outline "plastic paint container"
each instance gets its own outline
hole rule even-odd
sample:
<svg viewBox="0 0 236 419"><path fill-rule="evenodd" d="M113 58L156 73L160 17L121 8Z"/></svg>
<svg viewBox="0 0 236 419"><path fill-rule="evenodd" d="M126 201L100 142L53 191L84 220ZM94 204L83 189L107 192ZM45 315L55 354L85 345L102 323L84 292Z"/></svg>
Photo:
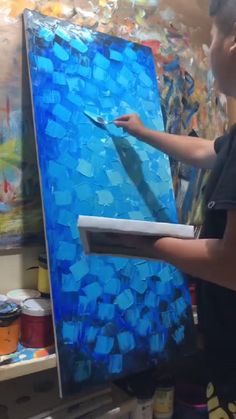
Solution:
<svg viewBox="0 0 236 419"><path fill-rule="evenodd" d="M38 289L40 292L41 293L46 295L50 295L50 288L48 271L47 258L46 254L41 254L38 259L39 263L38 276Z"/></svg>
<svg viewBox="0 0 236 419"><path fill-rule="evenodd" d="M208 415L206 398L206 386L199 385L191 383L178 383L176 391L176 404L175 409L176 415L176 419L208 419Z"/></svg>
<svg viewBox="0 0 236 419"><path fill-rule="evenodd" d="M0 294L0 303L6 302L8 299L6 295L2 294Z"/></svg>
<svg viewBox="0 0 236 419"><path fill-rule="evenodd" d="M40 348L49 346L53 344L54 339L53 330L52 313L51 304L49 299L41 298L36 299L29 299L24 301L22 308L21 331L21 341L23 346L33 348Z"/></svg>
<svg viewBox="0 0 236 419"><path fill-rule="evenodd" d="M7 301L5 302L0 302L0 355L7 355L12 353L16 351L18 345L20 333L20 322L21 308L17 304Z"/></svg>
<svg viewBox="0 0 236 419"><path fill-rule="evenodd" d="M8 299L17 304L22 305L22 304L26 299L33 298L39 298L41 295L39 291L32 289L16 289L8 292L7 295Z"/></svg>

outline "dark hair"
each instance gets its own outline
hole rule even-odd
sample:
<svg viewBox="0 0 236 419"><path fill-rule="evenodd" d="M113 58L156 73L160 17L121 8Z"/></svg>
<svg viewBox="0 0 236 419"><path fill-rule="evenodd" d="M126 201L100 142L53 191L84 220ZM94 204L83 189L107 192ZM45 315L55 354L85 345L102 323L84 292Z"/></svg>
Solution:
<svg viewBox="0 0 236 419"><path fill-rule="evenodd" d="M210 0L209 10L210 16L213 16L211 17L218 15L218 14L220 11L222 7L224 2L226 2L226 0Z"/></svg>
<svg viewBox="0 0 236 419"><path fill-rule="evenodd" d="M226 33L231 31L233 26L236 21L236 0L210 0L209 3L209 10L210 16L215 18L218 26L222 32Z"/></svg>

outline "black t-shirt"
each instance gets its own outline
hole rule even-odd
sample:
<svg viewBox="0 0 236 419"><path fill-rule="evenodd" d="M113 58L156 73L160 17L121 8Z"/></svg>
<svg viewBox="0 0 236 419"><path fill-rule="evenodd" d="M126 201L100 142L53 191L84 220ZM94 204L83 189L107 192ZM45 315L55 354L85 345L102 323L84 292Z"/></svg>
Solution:
<svg viewBox="0 0 236 419"><path fill-rule="evenodd" d="M198 283L198 298L199 324L204 336L207 359L211 372L211 376L219 394L229 400L236 400L236 292L214 284L199 280ZM215 141L215 150L217 154L217 159L208 181L205 192L204 200L205 210L205 218L201 238L212 238L221 239L224 235L227 219L227 210L236 210L236 125L232 127L229 133Z"/></svg>

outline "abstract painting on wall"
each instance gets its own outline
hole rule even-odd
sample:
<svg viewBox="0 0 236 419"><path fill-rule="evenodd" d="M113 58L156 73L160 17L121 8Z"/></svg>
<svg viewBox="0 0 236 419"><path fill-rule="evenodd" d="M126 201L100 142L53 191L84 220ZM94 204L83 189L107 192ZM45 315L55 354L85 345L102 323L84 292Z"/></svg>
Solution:
<svg viewBox="0 0 236 419"><path fill-rule="evenodd" d="M1 16L0 23L0 55L5 58L1 60L0 87L0 251L21 247L22 245L38 241L39 234L43 231L40 194L37 164L35 153L34 133L27 72L22 72L22 67L26 67L26 57L25 50L22 46L22 24L18 21L14 25L4 22Z"/></svg>
<svg viewBox="0 0 236 419"><path fill-rule="evenodd" d="M147 47L94 31L26 10L24 16L34 115L36 139L52 291L54 319L56 331L59 374L62 394L67 394L147 369L192 348L192 320L189 294L182 274L172 267L162 263L107 257L88 256L84 254L77 226L78 215L89 215L176 223L177 219L168 157L126 133L112 123L115 117L125 113L137 112L150 128L164 130L153 59L151 50ZM101 125L101 116L107 123Z"/></svg>

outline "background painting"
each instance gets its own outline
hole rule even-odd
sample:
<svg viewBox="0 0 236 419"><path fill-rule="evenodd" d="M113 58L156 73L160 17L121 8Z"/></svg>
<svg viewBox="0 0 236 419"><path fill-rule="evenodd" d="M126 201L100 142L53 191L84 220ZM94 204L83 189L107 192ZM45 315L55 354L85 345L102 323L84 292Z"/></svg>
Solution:
<svg viewBox="0 0 236 419"><path fill-rule="evenodd" d="M15 23L14 30L11 24L0 25L0 44L1 56L5 58L1 60L0 89L0 251L21 246L29 242L40 241L39 235L42 231L42 225L40 193L36 160L31 107L27 76L26 72L21 73L22 63L26 67L25 56L21 41L22 33L22 28L19 23Z"/></svg>
<svg viewBox="0 0 236 419"><path fill-rule="evenodd" d="M84 112L102 116L108 121L123 113L138 112L145 123L151 128L163 130L163 124L152 51L146 47L29 11L24 14L39 163L49 258L61 386L63 395L75 391L151 367L187 349L191 342L192 323L189 295L181 274L172 267L160 263L84 255L77 227L78 214L176 222L177 218L168 157L125 133L112 124L103 129L91 120Z"/></svg>

